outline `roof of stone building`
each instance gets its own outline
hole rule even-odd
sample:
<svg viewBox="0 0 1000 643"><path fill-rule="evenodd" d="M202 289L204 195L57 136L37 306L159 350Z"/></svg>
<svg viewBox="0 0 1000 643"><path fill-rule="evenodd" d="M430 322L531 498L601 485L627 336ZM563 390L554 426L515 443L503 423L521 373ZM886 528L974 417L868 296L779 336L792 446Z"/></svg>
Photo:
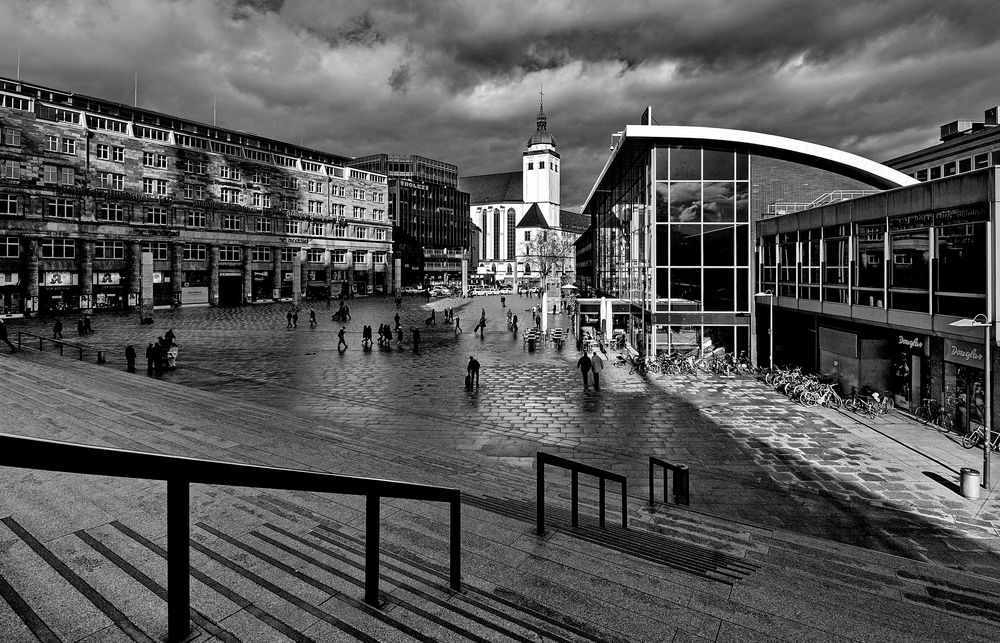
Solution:
<svg viewBox="0 0 1000 643"><path fill-rule="evenodd" d="M549 228L549 226L537 203L533 203L517 225L518 228Z"/></svg>
<svg viewBox="0 0 1000 643"><path fill-rule="evenodd" d="M560 210L560 221L561 229L568 232L584 233L590 224L590 216L571 211L567 210Z"/></svg>
<svg viewBox="0 0 1000 643"><path fill-rule="evenodd" d="M459 177L457 189L470 194L470 205L478 205L490 203L518 203L523 201L522 171L517 171L493 174Z"/></svg>

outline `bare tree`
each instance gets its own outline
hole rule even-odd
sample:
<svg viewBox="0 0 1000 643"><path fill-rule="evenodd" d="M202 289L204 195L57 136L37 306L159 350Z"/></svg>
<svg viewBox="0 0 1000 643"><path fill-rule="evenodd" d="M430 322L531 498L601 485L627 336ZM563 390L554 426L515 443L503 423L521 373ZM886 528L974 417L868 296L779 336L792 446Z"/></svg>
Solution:
<svg viewBox="0 0 1000 643"><path fill-rule="evenodd" d="M574 244L569 235L558 230L547 230L535 234L531 240L524 243L524 261L534 272L540 275L543 286L553 274L558 271L564 273L572 270L575 255Z"/></svg>

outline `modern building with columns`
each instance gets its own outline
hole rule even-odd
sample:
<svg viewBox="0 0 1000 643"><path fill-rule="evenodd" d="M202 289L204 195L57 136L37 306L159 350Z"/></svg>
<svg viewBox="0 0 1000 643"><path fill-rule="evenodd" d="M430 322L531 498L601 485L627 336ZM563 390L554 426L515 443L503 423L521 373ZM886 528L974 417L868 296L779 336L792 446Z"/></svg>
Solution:
<svg viewBox="0 0 1000 643"><path fill-rule="evenodd" d="M287 298L363 295L388 291L391 282L392 229L387 214L387 177L347 166L349 158L105 100L0 77L0 314L127 308L139 305L142 253L152 254L154 303L158 305L236 305Z"/></svg>

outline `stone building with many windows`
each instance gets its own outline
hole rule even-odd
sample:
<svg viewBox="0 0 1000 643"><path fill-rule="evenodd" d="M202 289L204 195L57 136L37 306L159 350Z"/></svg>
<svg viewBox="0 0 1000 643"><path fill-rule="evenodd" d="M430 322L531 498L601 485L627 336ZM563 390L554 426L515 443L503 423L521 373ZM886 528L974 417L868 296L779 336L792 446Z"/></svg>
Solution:
<svg viewBox="0 0 1000 643"><path fill-rule="evenodd" d="M386 211L387 183L385 175L347 167L349 158L105 100L8 79L0 79L0 314L132 307L139 303L142 253L152 254L155 305L233 305L305 296L321 297L385 292L391 283L391 225Z"/></svg>

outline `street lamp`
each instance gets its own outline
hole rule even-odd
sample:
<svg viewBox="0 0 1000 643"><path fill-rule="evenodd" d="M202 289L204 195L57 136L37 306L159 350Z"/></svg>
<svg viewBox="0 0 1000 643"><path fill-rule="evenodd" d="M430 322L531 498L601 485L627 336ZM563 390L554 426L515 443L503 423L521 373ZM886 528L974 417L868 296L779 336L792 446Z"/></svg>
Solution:
<svg viewBox="0 0 1000 643"><path fill-rule="evenodd" d="M769 289L761 292L755 293L754 297L765 296L769 297L769 365L772 372L774 368L774 338L773 331L774 309L774 293Z"/></svg>
<svg viewBox="0 0 1000 643"><path fill-rule="evenodd" d="M994 337L993 321L984 314L979 314L971 319L961 319L950 323L949 326L964 327L985 327L985 367L984 420L983 465L982 486L988 490L990 486L991 432L992 413L991 408L992 380L991 348Z"/></svg>

